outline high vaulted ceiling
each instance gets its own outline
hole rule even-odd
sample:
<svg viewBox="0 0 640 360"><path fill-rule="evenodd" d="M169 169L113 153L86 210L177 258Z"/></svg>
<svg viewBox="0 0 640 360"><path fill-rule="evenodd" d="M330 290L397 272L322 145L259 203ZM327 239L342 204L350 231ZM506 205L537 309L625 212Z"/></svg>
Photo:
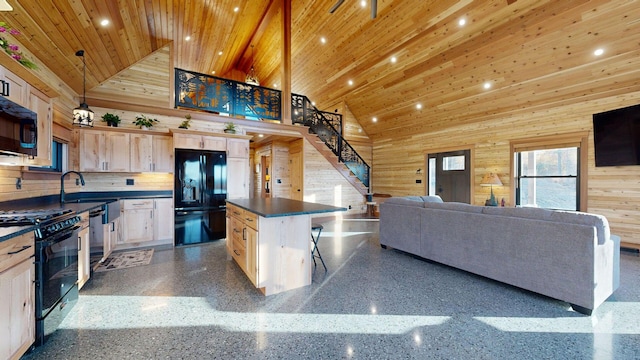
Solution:
<svg viewBox="0 0 640 360"><path fill-rule="evenodd" d="M332 15L328 12L338 0L292 1L291 48L291 83L293 93L306 95L321 109L331 111L334 105L344 103L373 139L393 129L410 133L488 119L504 114L533 111L640 91L640 0L479 0L377 0L377 18L371 19L370 1L346 0ZM77 49L85 49L87 64L87 88L91 89L168 44L173 46L173 66L224 77L236 70L247 72L252 63L263 86L282 86L281 65L281 0L139 0L117 1L71 0L9 0L15 11L0 14L0 19L22 32L29 42L24 45L78 93L82 90L82 64L74 55ZM103 28L99 22L106 17L112 22ZM605 52L598 56L593 52L600 48Z"/></svg>

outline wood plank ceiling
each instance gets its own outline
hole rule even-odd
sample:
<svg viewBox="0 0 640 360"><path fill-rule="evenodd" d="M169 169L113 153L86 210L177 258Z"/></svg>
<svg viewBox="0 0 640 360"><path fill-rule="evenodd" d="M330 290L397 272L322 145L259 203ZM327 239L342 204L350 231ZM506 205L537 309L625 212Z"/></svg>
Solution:
<svg viewBox="0 0 640 360"><path fill-rule="evenodd" d="M478 122L501 115L526 111L542 111L549 107L626 94L640 91L640 2L632 0L481 0L438 1L434 0L377 0L377 18L370 18L370 1L345 1L332 15L328 11L338 0L292 1L292 92L309 96L320 109L329 110L343 101L373 139L384 137L392 131L406 134L443 128L453 123ZM95 87L159 49L173 44L173 66L224 77L248 71L252 62L264 87L281 87L281 0L139 0L117 1L67 0L9 0L15 11L0 14L0 20L21 31L29 41L24 46L79 94L82 89L82 63L73 55L78 48L86 50L88 90ZM112 22L103 28L99 21L108 18ZM593 54L598 47L605 51L600 57Z"/></svg>

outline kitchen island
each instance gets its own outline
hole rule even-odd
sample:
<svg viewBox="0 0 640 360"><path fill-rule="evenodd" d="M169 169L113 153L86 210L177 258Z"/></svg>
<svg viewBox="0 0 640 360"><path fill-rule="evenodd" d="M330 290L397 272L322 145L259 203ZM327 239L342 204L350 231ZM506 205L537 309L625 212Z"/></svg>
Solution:
<svg viewBox="0 0 640 360"><path fill-rule="evenodd" d="M234 259L250 280L264 295L271 295L311 284L312 265L311 250L311 217L316 214L346 211L345 208L280 198L227 199L226 219L227 223L227 250L230 259Z"/></svg>

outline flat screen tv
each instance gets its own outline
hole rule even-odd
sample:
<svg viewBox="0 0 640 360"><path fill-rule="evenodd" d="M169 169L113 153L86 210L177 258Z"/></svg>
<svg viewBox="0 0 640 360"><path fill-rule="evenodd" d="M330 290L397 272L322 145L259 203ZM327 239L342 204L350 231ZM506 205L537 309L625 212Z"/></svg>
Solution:
<svg viewBox="0 0 640 360"><path fill-rule="evenodd" d="M640 165L640 105L636 105L628 107L609 111L593 115L594 140L595 156L595 165L598 167L609 166L617 166Z"/></svg>

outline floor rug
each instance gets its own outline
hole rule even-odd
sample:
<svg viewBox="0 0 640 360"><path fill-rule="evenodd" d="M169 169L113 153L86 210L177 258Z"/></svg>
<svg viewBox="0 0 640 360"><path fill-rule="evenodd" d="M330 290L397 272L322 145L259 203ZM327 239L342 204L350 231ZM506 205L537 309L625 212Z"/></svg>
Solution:
<svg viewBox="0 0 640 360"><path fill-rule="evenodd" d="M111 253L108 258L95 269L95 272L100 272L118 269L128 268L143 265L148 265L151 261L154 249L146 249L142 250L139 250L123 252Z"/></svg>

